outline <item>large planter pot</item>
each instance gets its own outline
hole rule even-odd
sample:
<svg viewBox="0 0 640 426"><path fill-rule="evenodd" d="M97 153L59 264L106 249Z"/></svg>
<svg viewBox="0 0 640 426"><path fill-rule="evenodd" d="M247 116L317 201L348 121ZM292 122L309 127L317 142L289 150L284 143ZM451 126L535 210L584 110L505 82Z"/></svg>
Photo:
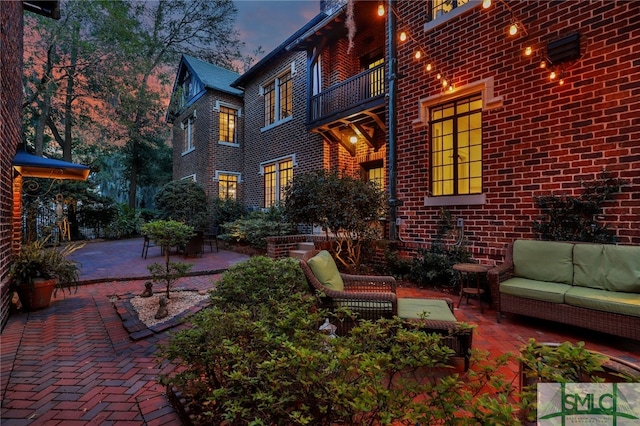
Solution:
<svg viewBox="0 0 640 426"><path fill-rule="evenodd" d="M29 311L46 308L50 305L51 298L56 284L56 278L52 279L36 279L32 286L23 286L19 285L16 290L24 309Z"/></svg>

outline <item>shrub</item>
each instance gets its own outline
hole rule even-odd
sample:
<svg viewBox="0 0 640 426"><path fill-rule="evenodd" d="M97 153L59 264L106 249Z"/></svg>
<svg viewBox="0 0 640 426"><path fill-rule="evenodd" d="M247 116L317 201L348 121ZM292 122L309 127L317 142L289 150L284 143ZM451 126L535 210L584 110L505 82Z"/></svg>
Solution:
<svg viewBox="0 0 640 426"><path fill-rule="evenodd" d="M247 208L239 201L228 198L220 199L222 198L214 198L211 203L211 214L212 224L216 226L220 226L226 223L232 222L243 217L247 214Z"/></svg>
<svg viewBox="0 0 640 426"><path fill-rule="evenodd" d="M410 280L421 286L437 287L438 286L452 288L459 284L459 278L457 272L453 269L453 265L457 263L467 263L471 261L471 255L464 247L458 246L453 246L448 248L443 245L434 245L428 250L423 249L419 250L419 255L413 259L409 276Z"/></svg>
<svg viewBox="0 0 640 426"><path fill-rule="evenodd" d="M296 232L295 226L290 223L285 222L280 218L275 217L273 213L256 211L245 217L223 225L224 233L220 238L239 243L247 243L254 247L263 249L267 247L266 238L270 236L286 235L290 235Z"/></svg>
<svg viewBox="0 0 640 426"><path fill-rule="evenodd" d="M159 219L168 220L175 220L189 225L198 230L205 230L209 228L209 220L208 216L206 195L204 189L198 184L190 180L179 180L167 183L158 191L155 197L155 202Z"/></svg>
<svg viewBox="0 0 640 426"><path fill-rule="evenodd" d="M140 212L132 208L125 204L118 204L115 209L114 215L106 226L105 234L107 238L112 238L116 239L134 236L139 233L142 222Z"/></svg>

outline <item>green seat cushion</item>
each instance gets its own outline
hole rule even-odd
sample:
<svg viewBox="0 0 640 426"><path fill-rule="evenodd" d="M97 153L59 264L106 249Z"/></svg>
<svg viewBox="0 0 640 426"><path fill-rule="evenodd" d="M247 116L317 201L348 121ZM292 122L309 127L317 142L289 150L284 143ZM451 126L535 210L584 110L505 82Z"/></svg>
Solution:
<svg viewBox="0 0 640 426"><path fill-rule="evenodd" d="M604 253L605 247L601 244L576 244L574 247L574 285L582 287L586 287L598 289L605 289L605 279L607 268L607 263Z"/></svg>
<svg viewBox="0 0 640 426"><path fill-rule="evenodd" d="M575 286L565 293L565 302L570 305L591 309L633 316L640 317L640 294L617 292Z"/></svg>
<svg viewBox="0 0 640 426"><path fill-rule="evenodd" d="M515 240L513 248L514 275L518 277L527 278L531 280L553 282L567 284L572 284L573 280L573 259L572 255L573 247L572 243L542 241L532 240Z"/></svg>
<svg viewBox="0 0 640 426"><path fill-rule="evenodd" d="M456 322L457 320L449 308L449 307L445 300L431 299L398 298L397 302L398 308L398 317L406 319L421 319L424 312L424 319Z"/></svg>
<svg viewBox="0 0 640 426"><path fill-rule="evenodd" d="M607 267L605 278L605 286L606 290L617 292L640 293L640 246L604 245L604 251Z"/></svg>
<svg viewBox="0 0 640 426"><path fill-rule="evenodd" d="M344 283L333 258L329 252L325 250L322 250L316 255L309 259L307 263L318 280L323 286L331 290L340 291L344 291Z"/></svg>
<svg viewBox="0 0 640 426"><path fill-rule="evenodd" d="M553 303L564 303L564 294L573 286L565 284L527 279L525 278L515 277L506 280L500 284L500 293L531 299L545 301Z"/></svg>

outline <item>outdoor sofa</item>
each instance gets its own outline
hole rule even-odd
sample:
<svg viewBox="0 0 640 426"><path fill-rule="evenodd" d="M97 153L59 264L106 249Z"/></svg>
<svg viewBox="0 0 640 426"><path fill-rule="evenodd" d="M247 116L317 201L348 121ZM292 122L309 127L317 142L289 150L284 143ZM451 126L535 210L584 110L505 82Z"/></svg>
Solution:
<svg viewBox="0 0 640 426"><path fill-rule="evenodd" d="M508 313L544 319L636 340L640 340L640 246L629 246L609 244L517 240L508 245L504 262L488 271L489 284L499 323L502 314Z"/></svg>
<svg viewBox="0 0 640 426"><path fill-rule="evenodd" d="M340 273L330 253L325 250L313 250L306 253L300 261L300 265L306 277L311 291L319 296L319 307L333 311L344 306L356 314L358 320L374 320L397 316L405 320L408 326L417 327L421 330L442 335L442 342L454 351L457 357L464 357L464 367L465 371L469 368L470 352L472 343L473 331L468 325L458 322L453 313L453 301L448 298L398 298L396 294L396 281L392 276L355 275ZM347 333L356 323L347 321L337 325L338 335Z"/></svg>

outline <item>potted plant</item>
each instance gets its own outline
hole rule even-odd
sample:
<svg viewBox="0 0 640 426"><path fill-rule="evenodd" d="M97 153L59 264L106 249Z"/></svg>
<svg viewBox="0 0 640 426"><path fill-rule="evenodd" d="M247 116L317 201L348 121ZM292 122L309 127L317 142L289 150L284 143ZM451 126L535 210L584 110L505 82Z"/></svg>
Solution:
<svg viewBox="0 0 640 426"><path fill-rule="evenodd" d="M23 307L27 310L41 309L49 306L52 294L56 293L58 289L71 291L72 288L76 288L79 280L79 267L77 262L65 258L71 253L81 247L77 245L68 245L60 250L54 247L50 248L45 247L48 238L24 244L12 260L9 272L13 284L13 288L17 292Z"/></svg>

